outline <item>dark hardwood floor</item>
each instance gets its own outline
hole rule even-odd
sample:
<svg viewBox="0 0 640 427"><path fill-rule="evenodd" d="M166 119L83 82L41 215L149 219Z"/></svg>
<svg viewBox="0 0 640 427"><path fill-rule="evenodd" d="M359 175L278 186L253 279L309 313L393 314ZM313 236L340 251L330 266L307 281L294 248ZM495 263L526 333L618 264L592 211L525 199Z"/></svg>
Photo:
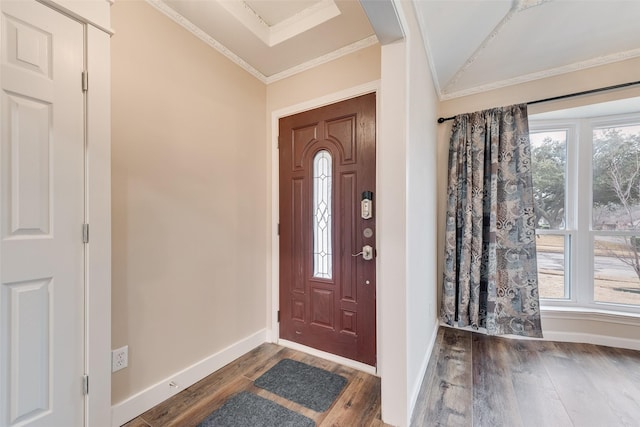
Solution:
<svg viewBox="0 0 640 427"><path fill-rule="evenodd" d="M186 389L126 424L125 427L191 427L196 426L234 394L246 390L273 401L314 420L318 426L363 426L380 427L386 425L381 421L380 392L380 378L319 358L276 345L267 343L262 345L190 387ZM342 375L349 381L334 404L325 412L319 413L254 386L252 382L283 358L297 360Z"/></svg>
<svg viewBox="0 0 640 427"><path fill-rule="evenodd" d="M443 327L439 331L433 354L424 378L412 420L411 426L510 426L561 427L565 426L588 427L640 426L640 352L595 345L501 338Z"/></svg>
<svg viewBox="0 0 640 427"><path fill-rule="evenodd" d="M462 426L495 427L529 426L536 427L597 427L640 426L640 352L594 345L500 338L441 326L411 421L411 426ZM318 426L383 427L380 410L380 378L319 358L272 344L264 344L126 424L125 427L195 426L223 404L231 395L246 390L269 399L314 420ZM254 386L252 382L283 358L298 360L343 375L349 382L332 407L323 413L318 413Z"/></svg>

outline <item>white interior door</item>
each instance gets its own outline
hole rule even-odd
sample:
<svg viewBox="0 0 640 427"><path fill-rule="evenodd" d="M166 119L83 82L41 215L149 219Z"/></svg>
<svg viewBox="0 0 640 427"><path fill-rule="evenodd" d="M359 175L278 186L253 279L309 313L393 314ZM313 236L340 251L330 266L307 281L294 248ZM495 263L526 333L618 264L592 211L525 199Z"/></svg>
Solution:
<svg viewBox="0 0 640 427"><path fill-rule="evenodd" d="M84 29L81 24L35 1L11 1L1 0L1 16L0 183L0 426L79 426L83 425L84 399L82 389L84 366L84 251L82 233L84 214L84 102L81 79L84 62Z"/></svg>

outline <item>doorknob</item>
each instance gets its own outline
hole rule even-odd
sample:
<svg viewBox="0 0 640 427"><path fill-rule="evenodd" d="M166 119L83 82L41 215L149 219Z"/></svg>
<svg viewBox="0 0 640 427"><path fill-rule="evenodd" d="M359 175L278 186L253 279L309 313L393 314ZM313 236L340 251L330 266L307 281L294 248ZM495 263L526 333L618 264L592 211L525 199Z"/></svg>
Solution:
<svg viewBox="0 0 640 427"><path fill-rule="evenodd" d="M362 247L362 251L356 254L352 254L352 257L356 257L362 255L364 260L372 260L373 258L373 249L370 245L366 245Z"/></svg>

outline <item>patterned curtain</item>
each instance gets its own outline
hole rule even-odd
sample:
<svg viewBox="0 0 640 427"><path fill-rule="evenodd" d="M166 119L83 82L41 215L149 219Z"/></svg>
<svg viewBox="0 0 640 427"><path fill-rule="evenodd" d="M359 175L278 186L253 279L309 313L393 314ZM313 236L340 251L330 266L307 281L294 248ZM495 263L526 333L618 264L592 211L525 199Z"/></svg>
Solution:
<svg viewBox="0 0 640 427"><path fill-rule="evenodd" d="M446 219L445 264L441 313L442 320L449 325L484 327L489 335L514 334L542 338L539 306L535 231L535 221L528 122L526 104L522 104L455 116L449 150L448 202Z"/></svg>

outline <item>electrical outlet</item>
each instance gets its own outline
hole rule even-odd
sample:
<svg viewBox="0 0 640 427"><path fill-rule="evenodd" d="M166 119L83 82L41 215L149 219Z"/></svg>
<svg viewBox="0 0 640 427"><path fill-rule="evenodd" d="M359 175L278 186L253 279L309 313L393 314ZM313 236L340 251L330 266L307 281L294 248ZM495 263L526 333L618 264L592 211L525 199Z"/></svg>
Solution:
<svg viewBox="0 0 640 427"><path fill-rule="evenodd" d="M118 349L112 351L112 372L115 372L127 367L128 365L128 346L125 346Z"/></svg>

